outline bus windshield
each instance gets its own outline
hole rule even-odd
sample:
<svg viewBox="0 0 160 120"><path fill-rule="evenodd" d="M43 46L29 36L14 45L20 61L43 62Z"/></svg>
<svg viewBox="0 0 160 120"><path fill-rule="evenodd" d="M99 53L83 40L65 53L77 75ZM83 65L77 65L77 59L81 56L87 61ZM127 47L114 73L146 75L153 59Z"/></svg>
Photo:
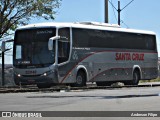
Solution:
<svg viewBox="0 0 160 120"><path fill-rule="evenodd" d="M52 28L41 28L37 29L33 29L21 30L16 31L15 35L14 46L14 62L13 62L16 67L28 67L32 66L39 67L46 67L54 63L55 59L55 46L53 46L53 50L51 51L48 50L48 42L49 38L54 37L56 33L56 29Z"/></svg>

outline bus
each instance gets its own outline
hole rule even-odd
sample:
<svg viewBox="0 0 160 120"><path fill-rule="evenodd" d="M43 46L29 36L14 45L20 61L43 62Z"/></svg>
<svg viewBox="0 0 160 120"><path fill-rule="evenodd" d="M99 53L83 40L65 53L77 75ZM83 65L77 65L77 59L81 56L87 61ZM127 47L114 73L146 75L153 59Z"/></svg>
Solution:
<svg viewBox="0 0 160 120"><path fill-rule="evenodd" d="M60 84L70 85L75 87L79 87L86 86L86 82L95 82L99 86L108 86L115 82L122 82L126 85L138 85L139 80L148 80L153 79L158 77L158 56L156 40L156 34L150 31L138 30L123 28L117 25L109 24L105 23L89 22L61 23L56 23L53 22L49 23L44 23L27 25L17 29L15 33L13 51L13 58L14 80L17 85L23 85L36 84L38 88L45 88Z"/></svg>

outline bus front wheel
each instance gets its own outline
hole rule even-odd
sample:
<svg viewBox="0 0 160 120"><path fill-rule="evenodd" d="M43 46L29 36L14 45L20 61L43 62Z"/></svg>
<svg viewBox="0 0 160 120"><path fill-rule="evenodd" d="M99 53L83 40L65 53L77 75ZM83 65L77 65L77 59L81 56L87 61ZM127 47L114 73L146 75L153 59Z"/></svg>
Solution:
<svg viewBox="0 0 160 120"><path fill-rule="evenodd" d="M86 75L84 71L79 71L77 74L76 79L76 83L75 83L70 86L75 87L81 87L86 86Z"/></svg>

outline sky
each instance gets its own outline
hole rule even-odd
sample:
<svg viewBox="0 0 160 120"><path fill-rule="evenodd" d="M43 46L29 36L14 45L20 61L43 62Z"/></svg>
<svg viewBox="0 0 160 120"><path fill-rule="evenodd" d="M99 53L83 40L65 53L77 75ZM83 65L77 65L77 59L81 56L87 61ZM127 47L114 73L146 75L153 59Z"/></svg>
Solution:
<svg viewBox="0 0 160 120"><path fill-rule="evenodd" d="M123 8L132 0L120 0L121 4L121 10L122 8L121 15L121 20L124 22L121 22L121 27L126 28L138 29L143 30L147 30L155 32L157 35L157 43L159 54L160 57L160 13L159 15L160 7L160 0L135 0L128 6L124 9ZM89 21L100 22L104 22L104 0L62 0L61 5L59 9L57 9L57 12L55 16L56 17L54 21L48 21L51 22L76 22ZM117 24L117 11L113 8L111 4L109 2L109 23L112 24ZM49 22L42 19L41 20L37 19L30 21L30 23ZM117 9L118 7L118 0L110 0ZM7 57L6 59L6 63L10 63L12 62L12 58L11 57Z"/></svg>

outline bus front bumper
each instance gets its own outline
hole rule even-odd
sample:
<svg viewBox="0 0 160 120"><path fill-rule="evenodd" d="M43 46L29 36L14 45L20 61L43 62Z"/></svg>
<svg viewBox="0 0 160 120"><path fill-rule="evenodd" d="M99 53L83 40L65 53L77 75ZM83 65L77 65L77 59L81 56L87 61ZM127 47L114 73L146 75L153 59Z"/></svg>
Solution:
<svg viewBox="0 0 160 120"><path fill-rule="evenodd" d="M29 85L34 84L45 83L54 84L58 84L59 83L57 77L57 75L56 74L52 74L48 75L45 73L42 75L26 75L14 74L14 80L16 85L21 85L19 84L24 85Z"/></svg>

